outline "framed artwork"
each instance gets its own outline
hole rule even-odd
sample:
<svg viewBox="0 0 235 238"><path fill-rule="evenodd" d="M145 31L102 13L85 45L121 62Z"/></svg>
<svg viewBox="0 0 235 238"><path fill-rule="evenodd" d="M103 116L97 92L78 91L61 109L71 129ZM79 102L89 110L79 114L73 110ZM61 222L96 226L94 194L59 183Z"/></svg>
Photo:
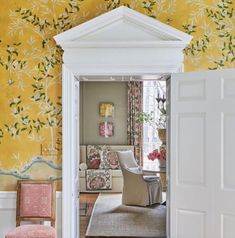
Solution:
<svg viewBox="0 0 235 238"><path fill-rule="evenodd" d="M114 104L109 102L103 102L99 104L99 113L100 117L113 117L114 109Z"/></svg>
<svg viewBox="0 0 235 238"><path fill-rule="evenodd" d="M101 122L99 125L99 135L107 138L113 136L114 132L114 127L112 122L110 122L104 121L106 122Z"/></svg>

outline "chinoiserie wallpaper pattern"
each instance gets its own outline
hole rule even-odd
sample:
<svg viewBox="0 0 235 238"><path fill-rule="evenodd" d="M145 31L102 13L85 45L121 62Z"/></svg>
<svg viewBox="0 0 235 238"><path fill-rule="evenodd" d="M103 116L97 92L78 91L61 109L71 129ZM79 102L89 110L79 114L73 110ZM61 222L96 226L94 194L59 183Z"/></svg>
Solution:
<svg viewBox="0 0 235 238"><path fill-rule="evenodd" d="M157 19L191 35L195 38L185 52L185 71L191 71L205 69L215 69L235 67L234 53L235 37L235 19L234 14L235 4L234 0L131 0L127 1L116 0L14 0L7 1L1 0L0 17L0 113L0 190L14 190L17 178L48 178L61 181L61 74L62 52L60 48L56 46L53 36L119 6L124 5Z"/></svg>

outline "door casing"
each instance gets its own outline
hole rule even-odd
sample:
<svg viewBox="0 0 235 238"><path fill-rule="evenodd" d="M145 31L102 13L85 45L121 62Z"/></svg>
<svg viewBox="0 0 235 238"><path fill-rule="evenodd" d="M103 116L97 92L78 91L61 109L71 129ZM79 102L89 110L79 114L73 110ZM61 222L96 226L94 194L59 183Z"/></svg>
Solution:
<svg viewBox="0 0 235 238"><path fill-rule="evenodd" d="M63 144L62 162L63 170L63 183L62 188L63 198L62 202L63 206L63 238L77 238L79 233L74 218L77 212L77 204L76 206L78 176L75 170L78 159L76 159L75 140L75 97L76 93L75 89L75 85L81 76L92 75L129 75L153 75L177 73L183 71L183 63L184 57L183 50L190 42L193 37L157 20L142 14L126 7L122 6L62 33L54 37L56 41L64 50L63 57L62 98L62 106L63 124L62 126L63 136L62 140Z"/></svg>

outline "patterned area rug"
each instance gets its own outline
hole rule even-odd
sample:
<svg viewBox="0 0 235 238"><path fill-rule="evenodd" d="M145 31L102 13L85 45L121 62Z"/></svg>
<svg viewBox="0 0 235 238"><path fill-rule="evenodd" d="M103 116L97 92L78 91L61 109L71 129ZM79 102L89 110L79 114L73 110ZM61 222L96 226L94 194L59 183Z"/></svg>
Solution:
<svg viewBox="0 0 235 238"><path fill-rule="evenodd" d="M86 237L139 237L146 238L144 237L166 238L166 207L161 205L156 205L149 207L127 206L121 205L121 194L107 194L101 193L96 201L86 233Z"/></svg>

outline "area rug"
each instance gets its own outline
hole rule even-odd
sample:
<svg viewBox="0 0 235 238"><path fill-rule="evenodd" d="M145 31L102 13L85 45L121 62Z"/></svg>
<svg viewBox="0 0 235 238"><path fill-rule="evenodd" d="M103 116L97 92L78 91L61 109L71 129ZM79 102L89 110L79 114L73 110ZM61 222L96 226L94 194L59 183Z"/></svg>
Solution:
<svg viewBox="0 0 235 238"><path fill-rule="evenodd" d="M94 237L137 237L146 238L144 237L166 238L166 207L161 205L156 205L148 207L129 206L121 205L121 194L107 194L101 193L97 199L93 210L87 230L86 235L87 238Z"/></svg>

